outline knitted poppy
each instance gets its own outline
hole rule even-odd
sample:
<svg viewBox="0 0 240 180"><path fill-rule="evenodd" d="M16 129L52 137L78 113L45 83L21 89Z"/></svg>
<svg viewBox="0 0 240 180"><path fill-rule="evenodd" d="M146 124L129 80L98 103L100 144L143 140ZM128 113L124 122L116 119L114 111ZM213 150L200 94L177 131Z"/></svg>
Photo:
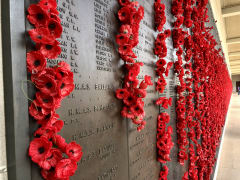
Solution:
<svg viewBox="0 0 240 180"><path fill-rule="evenodd" d="M38 51L32 51L28 53L27 54L27 65L28 71L32 74L36 74L42 71L46 66L46 60L44 56Z"/></svg>
<svg viewBox="0 0 240 180"><path fill-rule="evenodd" d="M45 26L49 18L47 11L45 10L40 6L36 4L33 4L29 6L28 11L29 15L27 17L29 21L32 24L36 26L34 27L38 27Z"/></svg>
<svg viewBox="0 0 240 180"><path fill-rule="evenodd" d="M52 36L47 28L41 27L42 28L38 28L30 30L28 32L32 40L36 43L48 44L52 44L55 40L54 36Z"/></svg>
<svg viewBox="0 0 240 180"><path fill-rule="evenodd" d="M122 7L118 12L118 16L120 21L124 22L128 22L130 19L131 12L129 7L127 5L126 7Z"/></svg>
<svg viewBox="0 0 240 180"><path fill-rule="evenodd" d="M69 143L66 147L66 153L69 157L71 159L75 161L79 161L81 159L83 152L82 154L82 150L81 146L74 142Z"/></svg>
<svg viewBox="0 0 240 180"><path fill-rule="evenodd" d="M74 85L73 78L71 77L64 77L66 78L62 78L59 82L57 87L59 96L61 97L65 97L67 96L73 91L75 86Z"/></svg>
<svg viewBox="0 0 240 180"><path fill-rule="evenodd" d="M116 97L119 99L124 99L128 97L129 93L126 89L117 89L116 92Z"/></svg>
<svg viewBox="0 0 240 180"><path fill-rule="evenodd" d="M57 90L57 85L58 85L56 81L54 76L47 74L49 73L43 73L39 75L37 79L34 80L36 81L34 81L37 87L41 92L45 94L49 94L50 96L54 96L58 93Z"/></svg>
<svg viewBox="0 0 240 180"><path fill-rule="evenodd" d="M54 149L51 149L49 154L43 162L42 160L39 164L40 167L46 170L50 170L52 167L56 167L57 163L62 159L62 152L58 149L52 148Z"/></svg>
<svg viewBox="0 0 240 180"><path fill-rule="evenodd" d="M59 46L59 42L55 40L54 43L50 44L40 44L40 48L39 50L43 56L49 59L54 59L58 57L59 54L60 56L61 52L61 47Z"/></svg>
<svg viewBox="0 0 240 180"><path fill-rule="evenodd" d="M55 177L58 178L69 178L69 177L74 175L74 174L77 169L77 165L76 161L69 159L63 159L57 163L55 170Z"/></svg>
<svg viewBox="0 0 240 180"><path fill-rule="evenodd" d="M63 30L60 22L54 19L49 19L48 23L47 21L47 26L50 33L56 38L60 38L61 35Z"/></svg>
<svg viewBox="0 0 240 180"><path fill-rule="evenodd" d="M57 66L54 67L54 68L56 75L55 75L58 80L59 78L59 80L67 77L70 78L74 79L73 78L73 72L71 72L71 70L70 65L63 61L62 61L60 62L59 62Z"/></svg>
<svg viewBox="0 0 240 180"><path fill-rule="evenodd" d="M39 138L35 138L35 139L31 141L29 148L29 156L31 157L32 161L36 163L40 163L46 159L49 155L51 147L52 147L52 143L45 138L43 137Z"/></svg>

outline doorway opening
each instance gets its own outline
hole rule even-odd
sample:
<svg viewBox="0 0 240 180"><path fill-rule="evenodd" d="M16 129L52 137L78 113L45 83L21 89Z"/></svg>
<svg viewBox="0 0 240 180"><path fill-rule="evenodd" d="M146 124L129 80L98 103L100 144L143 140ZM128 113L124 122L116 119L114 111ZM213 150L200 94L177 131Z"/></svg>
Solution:
<svg viewBox="0 0 240 180"><path fill-rule="evenodd" d="M238 92L238 87L240 87L240 81L237 81L236 84L236 92Z"/></svg>

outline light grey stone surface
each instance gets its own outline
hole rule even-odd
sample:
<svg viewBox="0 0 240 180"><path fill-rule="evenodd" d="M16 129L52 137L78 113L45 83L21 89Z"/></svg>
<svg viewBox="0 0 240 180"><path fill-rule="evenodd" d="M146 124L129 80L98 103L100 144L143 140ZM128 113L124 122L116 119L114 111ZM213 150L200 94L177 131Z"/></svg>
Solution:
<svg viewBox="0 0 240 180"><path fill-rule="evenodd" d="M6 153L6 145L5 130L4 105L3 87L3 83L2 58L2 47L1 26L1 2L0 4L0 180L7 180L7 170Z"/></svg>

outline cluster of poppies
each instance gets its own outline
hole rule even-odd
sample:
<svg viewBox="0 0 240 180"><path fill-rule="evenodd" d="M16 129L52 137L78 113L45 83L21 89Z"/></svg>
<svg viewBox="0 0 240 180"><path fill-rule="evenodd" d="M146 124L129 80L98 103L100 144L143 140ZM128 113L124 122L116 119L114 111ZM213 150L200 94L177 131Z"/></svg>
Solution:
<svg viewBox="0 0 240 180"><path fill-rule="evenodd" d="M173 131L172 127L170 126L169 126L166 131L166 124L169 123L170 119L170 117L168 113L160 113L158 116L157 133L157 137L158 161L162 163L166 163L167 161L171 161L170 156L170 152L174 144L172 141L171 135Z"/></svg>
<svg viewBox="0 0 240 180"><path fill-rule="evenodd" d="M156 29L160 32L161 32L166 22L165 10L165 6L162 2L161 4L161 0L156 0L154 4L155 16L155 23Z"/></svg>
<svg viewBox="0 0 240 180"><path fill-rule="evenodd" d="M136 47L139 41L138 37L139 33L140 23L144 16L144 9L137 1L133 2L126 0L118 0L122 8L118 11L118 15L120 22L121 20L121 25L119 33L116 37L116 41L119 46L119 53L122 59L125 63L125 67L126 73L124 80L124 84L122 89L116 89L116 97L122 100L124 105L121 114L124 117L131 119L133 123L137 125L137 130L140 131L145 127L146 123L144 120L145 113L144 110L144 105L143 98L145 98L147 93L146 91L147 87L153 85L151 81L151 77L146 75L140 84L137 78L140 72L140 68L144 64L140 62L135 62L135 58L137 58L133 51L133 48Z"/></svg>
<svg viewBox="0 0 240 180"><path fill-rule="evenodd" d="M168 170L169 172L169 170L167 166L163 166L162 170L160 171L159 178L158 180L167 180Z"/></svg>
<svg viewBox="0 0 240 180"><path fill-rule="evenodd" d="M70 67L67 63L63 62L58 63L58 65L54 67L46 67L46 59L56 59L61 52L61 49L57 40L61 36L62 30L61 22L58 16L57 5L56 0L40 0L39 3L30 5L28 9L28 14L27 18L29 21L35 28L29 31L30 36L35 45L34 50L27 53L27 67L28 71L31 75L31 80L36 87L37 91L34 99L29 108L29 113L36 121L40 127L34 132L34 139L30 142L29 151L29 155L34 163L38 164L41 169L42 178L49 180L66 180L76 172L77 168L77 162L82 158L82 147L75 142L66 143L64 138L57 134L62 129L64 124L56 112L60 105L63 98L69 95L74 89L73 73L71 71Z"/></svg>
<svg viewBox="0 0 240 180"><path fill-rule="evenodd" d="M157 55L159 59L156 63L156 74L159 76L156 85L156 89L158 93L163 93L167 84L166 80L164 76L168 77L169 71L173 64L173 62L168 62L168 64L164 58L167 56L167 50L166 39L171 36L171 30L166 30L163 32L161 32L166 22L165 9L165 4L161 3L161 0L156 0L154 4L155 16L155 24L156 28L159 32L155 41L155 46L154 51L155 55ZM158 161L161 163L165 163L170 160L170 152L174 144L172 141L171 135L173 130L171 126L167 127L167 123L170 121L170 117L168 113L163 112L158 115L157 134L157 149ZM156 100L156 105L161 106L165 109L168 109L172 104L172 98L161 97ZM159 179L167 179L168 170L166 165L160 173Z"/></svg>
<svg viewBox="0 0 240 180"><path fill-rule="evenodd" d="M175 27L172 32L173 45L176 50L177 61L175 63L175 72L177 75L179 83L179 85L177 85L177 99L176 104L177 126L177 141L179 149L178 158L179 164L184 165L185 160L189 159L188 158L187 150L187 146L189 143L187 136L187 128L186 107L186 98L184 94L186 90L186 84L184 79L185 75L185 72L183 62L183 48L182 48L185 42L185 37L187 36L187 32L182 29L181 27L184 21L184 17L182 16L184 11L183 6L183 0L173 0L172 3L172 13L176 19L176 22L174 23L174 27ZM191 89L191 85L189 83L189 90ZM175 23L177 22L177 26Z"/></svg>
<svg viewBox="0 0 240 180"><path fill-rule="evenodd" d="M216 150L220 140L222 128L224 125L229 102L231 95L232 85L224 59L221 53L221 49L217 49L217 43L213 36L210 32L214 27L205 27L205 23L209 22L207 12L207 8L208 0L173 0L172 5L172 13L175 17L174 28L172 34L174 48L176 48L177 61L175 63L175 74L176 72L180 83L177 87L177 100L176 104L177 122L177 129L179 153L178 158L180 164L184 164L184 161L189 159L188 171L184 174L183 179L210 179L215 160ZM187 31L183 31L182 25L190 29ZM191 35L187 32L191 30ZM186 61L184 65L183 60Z"/></svg>

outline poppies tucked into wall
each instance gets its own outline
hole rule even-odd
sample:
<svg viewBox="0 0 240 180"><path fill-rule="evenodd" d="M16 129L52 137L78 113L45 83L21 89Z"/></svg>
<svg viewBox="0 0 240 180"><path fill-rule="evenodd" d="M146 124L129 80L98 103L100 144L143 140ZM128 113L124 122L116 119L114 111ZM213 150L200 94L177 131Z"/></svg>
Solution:
<svg viewBox="0 0 240 180"><path fill-rule="evenodd" d="M29 30L30 37L36 46L33 51L27 53L27 67L28 71L31 75L31 80L34 84L37 90L35 97L29 108L29 113L36 121L40 128L35 131L34 138L31 142L29 148L29 155L34 163L38 164L41 169L41 174L44 179L65 180L74 175L74 174L77 169L77 163L83 155L81 146L74 142L67 144L64 138L57 134L62 129L64 124L62 120L59 120L59 115L55 112L61 105L61 101L73 91L74 87L73 73L72 73L69 65L65 62L60 62L56 67L46 67L46 58L53 59L57 58L61 51L59 44L59 42L55 39L61 37L62 29L60 18L58 17L57 4L55 0L41 0L39 3L30 5L27 18L31 24L36 28Z"/></svg>
<svg viewBox="0 0 240 180"><path fill-rule="evenodd" d="M159 113L156 118L157 132L150 132L156 134L156 141L157 161L161 163L161 167L158 180L167 180L169 172L174 171L168 167L167 162L171 161L171 151L174 145L177 146L177 155L179 164L188 168L181 179L186 180L202 180L210 179L216 159L216 152L219 145L232 91L232 84L221 48L211 33L212 27L208 26L209 21L207 4L209 0L171 0L171 11L174 21L168 29L164 27L167 22L165 5L167 1L155 0L153 6L156 35L153 50L157 58L154 71L157 76L155 92L160 96L154 100L155 105L159 107ZM57 58L61 53L61 48L58 40L61 36L63 30L61 24L56 0L41 0L36 4L31 4L28 9L27 19L34 28L28 31L33 44L32 51L27 52L27 70L36 89L34 98L29 107L29 113L40 127L34 132L34 137L29 146L29 155L32 161L40 167L42 178L49 180L67 180L74 175L77 169L77 164L81 159L83 153L80 145L75 142L67 143L63 137L58 134L65 125L56 111L61 105L61 101L74 90L74 78L69 65L65 62L60 62L54 67L47 67L46 58L50 61ZM151 76L145 75L140 83L139 79L140 69L144 64L137 57L133 50L139 43L139 34L140 24L144 17L144 8L137 1L129 0L118 0L119 8L117 14L120 26L116 39L119 56L124 64L124 74L122 87L115 91L116 98L122 101L121 116L130 119L137 126L136 130L140 131L146 126L144 106L144 99L147 95L147 87L153 85ZM167 90L167 81L172 67L171 75L176 75L176 102L170 97L162 97L163 92ZM171 118L167 111L174 102L175 105L176 119L170 121L175 121L176 128L168 125ZM170 40L173 46L174 57L169 60L166 40ZM177 134L177 140L173 143L172 134Z"/></svg>

